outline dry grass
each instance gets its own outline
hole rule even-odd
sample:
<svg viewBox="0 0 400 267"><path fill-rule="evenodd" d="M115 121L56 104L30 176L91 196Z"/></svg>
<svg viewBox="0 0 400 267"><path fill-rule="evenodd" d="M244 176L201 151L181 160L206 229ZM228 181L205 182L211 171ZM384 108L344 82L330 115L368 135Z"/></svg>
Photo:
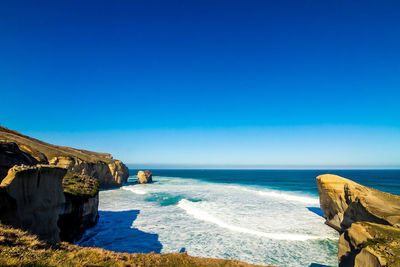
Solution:
<svg viewBox="0 0 400 267"><path fill-rule="evenodd" d="M357 222L357 224L360 224L366 228L368 233L374 238L369 239L362 244L362 247L369 247L379 254L383 258L385 259L389 266L400 266L400 229L387 225L382 225L373 223L365 222Z"/></svg>
<svg viewBox="0 0 400 267"><path fill-rule="evenodd" d="M39 240L34 236L22 231L11 228L0 224L0 266L255 266L249 264L233 260L229 260L205 258L191 257L184 253L158 254L153 253L147 254L139 254L117 253L98 248L85 248L63 242L55 246L51 246Z"/></svg>
<svg viewBox="0 0 400 267"><path fill-rule="evenodd" d="M64 193L70 194L74 196L81 197L92 197L96 195L98 193L99 189L99 182L95 178L85 175L74 173L70 171L68 171L66 175L64 177L62 182L63 184Z"/></svg>

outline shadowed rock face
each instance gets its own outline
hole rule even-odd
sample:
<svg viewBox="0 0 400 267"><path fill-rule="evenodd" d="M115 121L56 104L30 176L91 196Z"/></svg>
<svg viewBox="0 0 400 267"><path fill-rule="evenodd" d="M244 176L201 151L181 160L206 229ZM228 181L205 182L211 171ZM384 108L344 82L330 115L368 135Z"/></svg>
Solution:
<svg viewBox="0 0 400 267"><path fill-rule="evenodd" d="M39 163L39 161L33 157L28 153L26 153L20 150L17 144L12 142L11 143L7 142L0 142L0 182L7 174L9 169L13 167L15 165L22 165L20 164L29 165L35 165Z"/></svg>
<svg viewBox="0 0 400 267"><path fill-rule="evenodd" d="M144 171L139 171L137 175L137 177L139 181L139 183L151 183L152 181L152 172L148 170Z"/></svg>
<svg viewBox="0 0 400 267"><path fill-rule="evenodd" d="M66 175L67 169L49 165L43 165L29 166L24 165L12 167L0 185L0 221L5 224L31 232L38 235L40 239L53 243L61 241L75 241L81 237L85 230L95 225L98 219L98 181L93 178L75 174Z"/></svg>
<svg viewBox="0 0 400 267"><path fill-rule="evenodd" d="M43 164L49 164L62 167L80 174L92 176L98 180L102 188L111 187L117 187L126 182L129 175L129 170L120 160L114 160L110 154L94 152L49 144L41 141L21 134L17 132L0 126L0 181L4 178L9 168L15 165L19 165L24 164L28 165Z"/></svg>
<svg viewBox="0 0 400 267"><path fill-rule="evenodd" d="M339 250L338 254L339 266L373 267L388 266L400 266L400 196L394 195L369 188L339 176L327 174L323 175L317 177L317 181L320 198L320 204L326 219L326 223L337 230L343 232L339 241Z"/></svg>
<svg viewBox="0 0 400 267"><path fill-rule="evenodd" d="M99 217L98 213L99 197L99 184L97 180L89 176L77 174L70 171L69 170L63 179L63 185L65 200L66 200L60 213L58 221L58 225L60 229L60 238L64 241L73 242L81 238L84 232L89 228L93 227L97 222Z"/></svg>
<svg viewBox="0 0 400 267"><path fill-rule="evenodd" d="M39 165L35 166L17 166L10 169L7 176L5 177L0 185L0 198L7 200L4 202L0 202L1 210L7 211L0 213L0 222L37 234L42 239L54 243L60 241L59 234L59 229L57 225L58 215L65 201L62 184L62 180L67 170L58 167L45 165Z"/></svg>

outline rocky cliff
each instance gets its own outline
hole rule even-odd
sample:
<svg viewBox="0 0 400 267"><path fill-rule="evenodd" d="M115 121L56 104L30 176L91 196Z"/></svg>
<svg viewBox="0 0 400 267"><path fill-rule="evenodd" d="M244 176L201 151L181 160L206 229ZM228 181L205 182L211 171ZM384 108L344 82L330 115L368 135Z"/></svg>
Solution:
<svg viewBox="0 0 400 267"><path fill-rule="evenodd" d="M99 217L98 213L99 197L99 184L97 180L89 176L79 174L68 171L63 180L63 185L65 200L66 200L59 214L58 225L60 229L60 236L61 240L66 241L73 242L81 238L86 229L93 227L97 222Z"/></svg>
<svg viewBox="0 0 400 267"><path fill-rule="evenodd" d="M101 153L53 145L21 134L17 132L0 126L0 181L4 178L8 170L13 166L23 164L29 165L42 164L48 164L62 167L83 175L87 175L93 177L99 181L101 187L116 187L127 181L129 174L129 170L121 161L113 159L111 155L106 153Z"/></svg>
<svg viewBox="0 0 400 267"><path fill-rule="evenodd" d="M98 191L99 185L97 180L91 177L67 172L67 169L49 165L40 165L30 166L22 165L20 166L15 166L9 170L8 174L3 180L0 185L0 221L5 224L28 231L39 236L40 239L53 243L61 241L74 241L80 238L85 230L95 225L98 219Z"/></svg>
<svg viewBox="0 0 400 267"><path fill-rule="evenodd" d="M10 169L7 176L3 180L0 185L0 200L6 200L0 202L0 222L37 234L42 239L54 243L60 241L59 233L59 229L57 225L59 213L65 202L62 184L62 180L67 170L58 167L42 165L34 166L16 166Z"/></svg>
<svg viewBox="0 0 400 267"><path fill-rule="evenodd" d="M339 266L400 266L400 243L399 239L400 235L400 196L394 195L369 188L339 176L327 174L323 175L317 177L317 181L320 198L320 204L326 219L326 223L342 233L339 243L339 255L338 253Z"/></svg>

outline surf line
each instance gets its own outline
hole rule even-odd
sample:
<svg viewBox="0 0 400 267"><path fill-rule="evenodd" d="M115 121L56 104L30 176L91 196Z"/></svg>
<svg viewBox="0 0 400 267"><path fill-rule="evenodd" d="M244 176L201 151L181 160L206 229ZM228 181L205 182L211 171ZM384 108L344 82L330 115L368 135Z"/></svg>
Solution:
<svg viewBox="0 0 400 267"><path fill-rule="evenodd" d="M193 203L185 199L179 200L178 206L184 210L195 218L201 220L215 224L223 228L225 228L235 232L237 232L259 236L264 237L271 239L283 240L296 241L304 241L312 239L318 239L322 237L317 236L305 235L282 233L268 233L246 228L228 224L217 218L209 214L205 211L199 208L194 206Z"/></svg>

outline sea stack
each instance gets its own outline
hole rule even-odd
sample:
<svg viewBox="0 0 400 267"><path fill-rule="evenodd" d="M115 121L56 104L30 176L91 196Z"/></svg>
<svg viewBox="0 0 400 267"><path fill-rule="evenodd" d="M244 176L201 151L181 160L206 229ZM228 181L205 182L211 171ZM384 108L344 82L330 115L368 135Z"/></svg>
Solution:
<svg viewBox="0 0 400 267"><path fill-rule="evenodd" d="M335 175L326 174L317 177L317 181L320 199L320 204L327 224L342 233L339 242L339 250L338 254L339 266L371 267L390 266L400 266L400 196L395 195L364 186L347 179Z"/></svg>
<svg viewBox="0 0 400 267"><path fill-rule="evenodd" d="M144 170L146 171L139 171L137 175L137 177L139 181L139 183L143 184L146 183L151 183L152 181L152 172L148 170Z"/></svg>

